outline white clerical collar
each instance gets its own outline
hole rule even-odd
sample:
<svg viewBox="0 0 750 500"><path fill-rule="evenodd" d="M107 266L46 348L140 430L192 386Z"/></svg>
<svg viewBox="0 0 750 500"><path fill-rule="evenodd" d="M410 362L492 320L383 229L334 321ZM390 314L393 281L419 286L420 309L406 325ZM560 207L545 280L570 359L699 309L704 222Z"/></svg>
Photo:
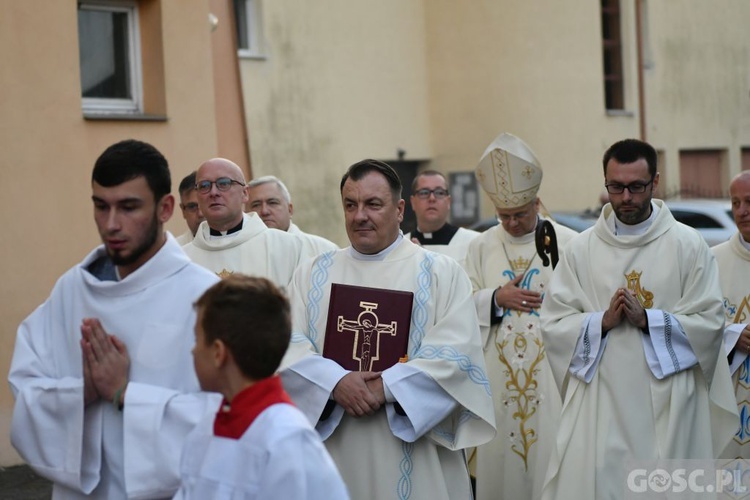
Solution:
<svg viewBox="0 0 750 500"><path fill-rule="evenodd" d="M741 233L737 236L739 236L739 240L743 247L749 251L750 251L750 242L747 242L744 238Z"/></svg>
<svg viewBox="0 0 750 500"><path fill-rule="evenodd" d="M399 234L394 242L386 248L379 252L375 254L367 255L369 254L363 254L359 252L352 246L350 246L350 255L354 258L358 260L365 261L382 261L402 242L403 238L403 234L399 229Z"/></svg>
<svg viewBox="0 0 750 500"><path fill-rule="evenodd" d="M631 236L644 234L650 227L655 219L657 214L660 209L657 205L651 202L652 212L650 216L646 220L634 225L628 225L619 220L613 212L614 228L614 234L620 236Z"/></svg>

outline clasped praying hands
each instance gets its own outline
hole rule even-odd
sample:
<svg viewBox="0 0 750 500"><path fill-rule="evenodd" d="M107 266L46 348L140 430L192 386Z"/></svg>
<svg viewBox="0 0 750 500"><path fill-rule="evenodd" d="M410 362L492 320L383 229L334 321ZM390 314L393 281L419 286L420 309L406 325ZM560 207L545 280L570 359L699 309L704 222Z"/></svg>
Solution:
<svg viewBox="0 0 750 500"><path fill-rule="evenodd" d="M87 405L100 399L112 402L120 408L124 399L124 392L127 386L130 361L126 346L119 338L106 332L97 318L85 318L82 323L81 328L82 337L80 341L83 355L84 393L84 403Z"/></svg>
<svg viewBox="0 0 750 500"><path fill-rule="evenodd" d="M602 333L605 333L619 325L625 320L637 327L644 330L648 325L646 312L634 292L624 288L618 288L611 298L609 307L605 312L602 321Z"/></svg>

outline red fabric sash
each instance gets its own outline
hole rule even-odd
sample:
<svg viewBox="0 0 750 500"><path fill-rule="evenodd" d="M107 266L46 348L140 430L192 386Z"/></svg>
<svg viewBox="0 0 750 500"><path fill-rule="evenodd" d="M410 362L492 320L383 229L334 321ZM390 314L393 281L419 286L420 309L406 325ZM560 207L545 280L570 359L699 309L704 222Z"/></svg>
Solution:
<svg viewBox="0 0 750 500"><path fill-rule="evenodd" d="M275 375L257 382L251 386L239 392L230 403L224 399L214 421L214 435L235 439L239 439L258 416L269 406L280 403L293 404L289 396L284 390L279 376Z"/></svg>

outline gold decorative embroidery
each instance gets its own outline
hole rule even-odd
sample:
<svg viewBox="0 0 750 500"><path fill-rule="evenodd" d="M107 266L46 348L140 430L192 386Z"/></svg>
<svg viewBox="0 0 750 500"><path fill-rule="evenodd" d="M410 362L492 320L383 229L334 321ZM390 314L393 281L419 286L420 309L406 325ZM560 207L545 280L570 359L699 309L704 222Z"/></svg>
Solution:
<svg viewBox="0 0 750 500"><path fill-rule="evenodd" d="M749 296L744 297L737 310L732 322L735 323L745 323L746 319L750 313L750 303L748 300Z"/></svg>
<svg viewBox="0 0 750 500"><path fill-rule="evenodd" d="M538 439L537 433L532 427L527 428L527 423L536 412L539 405L542 401L542 395L537 393L538 383L536 376L539 372L539 365L545 357L544 347L541 340L533 334L535 324L527 323L527 332L515 332L510 324L506 327L507 333L501 342L495 344L499 354L498 359L505 368L504 374L508 379L504 386L508 392L503 395L503 403L512 414L512 418L518 422L518 432L512 430L507 437L511 443L511 450L523 460L524 467L528 472L528 459L531 448ZM533 343L538 349L536 357L531 360L529 350L529 342ZM513 356L510 360L506 357L505 348L510 346L511 339Z"/></svg>
<svg viewBox="0 0 750 500"><path fill-rule="evenodd" d="M221 272L216 273L219 278L224 279L233 274L233 272L228 270L225 268L223 268Z"/></svg>
<svg viewBox="0 0 750 500"><path fill-rule="evenodd" d="M627 282L627 289L635 293L639 301L644 308L651 308L653 305L653 293L647 290L641 286L640 279L643 272L639 273L634 270L630 273L625 275Z"/></svg>

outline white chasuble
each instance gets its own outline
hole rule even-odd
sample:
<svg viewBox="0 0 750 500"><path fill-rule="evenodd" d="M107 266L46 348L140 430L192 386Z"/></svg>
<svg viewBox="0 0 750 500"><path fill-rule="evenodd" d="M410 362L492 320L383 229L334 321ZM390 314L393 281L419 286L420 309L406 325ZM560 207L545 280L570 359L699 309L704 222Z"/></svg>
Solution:
<svg viewBox="0 0 750 500"><path fill-rule="evenodd" d="M652 200L659 208L650 227L638 235L614 235L613 208L606 204L595 226L570 241L551 279L541 311L541 327L545 345L556 382L564 398L558 433L546 477L542 498L566 500L574 498L621 499L627 491L627 473L647 461L664 459L717 457L737 429L737 412L722 340L723 314L716 263L705 242L695 230L677 222L662 200ZM645 308L664 317L665 350L670 351L671 321L678 321L698 362L686 369L680 367L678 357L672 351L675 368L673 374L659 379L651 372L644 349L645 333L625 320L618 326L608 331L598 364L588 383L569 374L572 357L580 336L584 346L595 343L590 337L601 338L601 331L581 331L590 314L605 312L615 291L624 286L635 293Z"/></svg>
<svg viewBox="0 0 750 500"><path fill-rule="evenodd" d="M11 441L25 461L40 475L54 482L53 499L103 498L171 498L179 484L179 457L184 439L198 421L217 407L221 398L218 394L201 393L193 367L194 326L196 317L193 304L207 288L218 280L216 276L190 261L170 234L166 243L149 261L120 281L101 281L88 271L89 265L105 256L104 246L100 246L58 280L49 298L19 326L9 377L10 385L16 399L11 426ZM104 329L126 343L130 359L129 380L122 412L115 408L111 401L98 400L84 407L83 361L80 344L82 319L99 318Z"/></svg>
<svg viewBox="0 0 750 500"><path fill-rule="evenodd" d="M301 260L308 258L314 257L322 253L340 249L336 244L320 236L304 232L291 221L287 232L299 238L302 246L302 253Z"/></svg>
<svg viewBox="0 0 750 500"><path fill-rule="evenodd" d="M490 441L495 432L490 389L481 352L479 329L471 298L471 286L465 273L453 259L423 249L404 239L381 261L365 261L355 258L351 248L321 255L298 269L291 287L294 327L292 342L282 365L285 388L297 405L317 428L348 486L352 499L415 499L434 500L470 498L471 493L464 449ZM373 415L360 418L349 417L337 404L331 414L321 416L336 384L347 372L336 363L321 356L325 338L331 283L336 283L414 292L408 346L408 361L382 371L387 403ZM396 401L405 415L399 415Z"/></svg>
<svg viewBox="0 0 750 500"><path fill-rule="evenodd" d="M725 314L726 326L727 330L741 331L750 321L750 251L742 245L740 232L733 235L729 240L712 248L718 264ZM737 351L733 356L745 356L739 367L734 372L732 376L740 419L736 434L722 454L722 458L737 458L750 459L750 358ZM731 347L733 348L739 336L735 334Z"/></svg>
<svg viewBox="0 0 750 500"><path fill-rule="evenodd" d="M212 238L207 221L201 223L193 241L183 247L188 256L195 262L205 267L223 278L235 272L267 278L278 286L284 287L288 286L301 257L301 243L298 238L283 231L268 229L255 212L243 214L243 225L241 230L236 233Z"/></svg>
<svg viewBox="0 0 750 500"><path fill-rule="evenodd" d="M533 232L519 238L509 237L500 224L481 234L471 243L466 262L466 268L472 283L475 304L482 334L485 360L492 391L498 434L493 440L472 452L470 463L476 478L477 499L536 499L540 493L557 427L557 422L561 408L560 397L545 352L539 328L539 310L533 310L529 313L509 309L501 312L502 317L491 321L491 316L496 314L493 297L495 290L526 272L518 287L543 294L552 273L551 265L545 267L537 254ZM560 252L577 232L553 222Z"/></svg>

